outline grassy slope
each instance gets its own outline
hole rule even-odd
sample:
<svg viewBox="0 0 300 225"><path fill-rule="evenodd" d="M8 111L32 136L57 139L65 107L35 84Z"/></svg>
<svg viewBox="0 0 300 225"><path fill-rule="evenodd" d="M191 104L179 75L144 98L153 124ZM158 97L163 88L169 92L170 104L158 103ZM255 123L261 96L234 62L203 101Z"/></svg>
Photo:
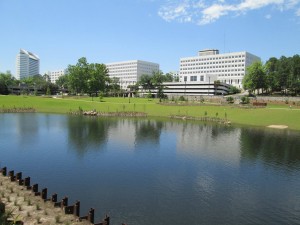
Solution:
<svg viewBox="0 0 300 225"><path fill-rule="evenodd" d="M84 110L90 110L95 109L98 111L133 111L146 112L150 116L159 116L166 117L172 114L176 114L201 117L207 112L207 115L213 117L218 113L219 118L224 118L226 113L229 120L233 123L258 126L265 126L274 124L285 125L294 130L300 130L300 109L289 109L288 105L284 105L280 107L271 105L266 108L256 109L246 109L236 108L229 106L215 106L211 105L199 106L164 106L157 104L157 100L148 101L147 99L133 98L130 99L130 104L128 98L104 98L103 102L99 102L99 99L94 98L93 102L91 98L67 98L61 99L36 97L10 96L0 96L0 107L10 108L14 107L34 107L38 112L59 113L68 113L70 110L75 111L80 107Z"/></svg>

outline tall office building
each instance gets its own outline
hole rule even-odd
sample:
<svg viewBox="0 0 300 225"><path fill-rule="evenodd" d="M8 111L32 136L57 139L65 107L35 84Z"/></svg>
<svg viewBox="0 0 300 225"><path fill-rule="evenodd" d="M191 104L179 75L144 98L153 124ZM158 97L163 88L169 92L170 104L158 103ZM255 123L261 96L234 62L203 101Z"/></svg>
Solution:
<svg viewBox="0 0 300 225"><path fill-rule="evenodd" d="M130 85L134 85L138 81L141 76L142 75L146 74L147 75L152 75L154 71L155 72L159 71L159 64L145 61L137 60L133 60L129 61L126 61L110 63L105 64L107 68L109 71L109 75L112 79L114 77L119 79L119 81L121 88L125 90Z"/></svg>
<svg viewBox="0 0 300 225"><path fill-rule="evenodd" d="M20 51L16 58L16 78L20 80L21 79L26 77L33 76L39 74L39 68L40 60L38 56L34 54L23 49L20 49Z"/></svg>
<svg viewBox="0 0 300 225"><path fill-rule="evenodd" d="M210 49L199 51L198 56L182 58L180 60L180 82L207 82L217 79L224 83L232 85L242 89L242 82L243 78L246 73L246 68L250 65L255 61L260 61L259 57L244 51L245 52L238 52L219 54L219 50Z"/></svg>

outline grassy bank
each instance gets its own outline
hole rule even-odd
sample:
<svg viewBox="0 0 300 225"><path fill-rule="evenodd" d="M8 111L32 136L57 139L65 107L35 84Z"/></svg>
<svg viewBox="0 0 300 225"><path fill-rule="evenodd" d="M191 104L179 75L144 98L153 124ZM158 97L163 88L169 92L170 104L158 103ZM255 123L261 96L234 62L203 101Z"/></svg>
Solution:
<svg viewBox="0 0 300 225"><path fill-rule="evenodd" d="M105 112L119 112L128 111L143 112L148 114L148 116L161 117L168 117L171 115L178 115L200 117L206 116L223 118L228 117L226 118L235 124L239 124L264 127L270 125L286 125L293 130L300 130L300 108L294 107L290 108L289 105L269 105L265 108L241 108L228 105L224 106L207 103L199 105L160 105L156 99L151 100L139 98L105 98L100 102L98 98L80 98L74 97L56 98L52 98L29 96L0 96L0 108L4 109L16 107L25 108L34 108L36 112L53 113L67 113L71 111L75 111L79 109L79 107L84 110L94 110Z"/></svg>

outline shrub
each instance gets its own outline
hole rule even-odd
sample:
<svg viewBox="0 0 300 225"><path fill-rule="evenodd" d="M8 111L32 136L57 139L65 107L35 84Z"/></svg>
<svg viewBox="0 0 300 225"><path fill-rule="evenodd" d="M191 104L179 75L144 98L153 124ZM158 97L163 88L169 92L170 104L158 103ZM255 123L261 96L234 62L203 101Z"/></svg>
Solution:
<svg viewBox="0 0 300 225"><path fill-rule="evenodd" d="M185 101L185 100L184 96L180 96L179 99L179 101Z"/></svg>
<svg viewBox="0 0 300 225"><path fill-rule="evenodd" d="M227 97L226 100L227 102L231 104L235 102L234 101L233 97L229 96L231 97Z"/></svg>
<svg viewBox="0 0 300 225"><path fill-rule="evenodd" d="M244 104L249 104L250 102L250 101L249 97L247 97L243 96L242 98L241 96L241 103Z"/></svg>

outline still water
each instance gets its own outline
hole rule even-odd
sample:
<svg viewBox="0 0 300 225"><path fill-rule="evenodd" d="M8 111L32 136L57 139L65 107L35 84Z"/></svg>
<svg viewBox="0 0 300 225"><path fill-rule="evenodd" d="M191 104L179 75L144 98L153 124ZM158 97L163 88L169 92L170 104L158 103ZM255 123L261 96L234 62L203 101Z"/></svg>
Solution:
<svg viewBox="0 0 300 225"><path fill-rule="evenodd" d="M16 172L22 171L24 176L31 176L33 183L39 183L40 188L48 187L48 193L58 192L59 198L68 196L70 205L78 199L82 202L81 214L86 214L90 207L95 208L98 222L106 213L110 215L112 224L145 225L155 224L160 225L243 224L300 224L300 132L265 129L233 127L181 121L167 121L148 119L102 119L62 115L40 114L0 114L0 167L6 166Z"/></svg>

